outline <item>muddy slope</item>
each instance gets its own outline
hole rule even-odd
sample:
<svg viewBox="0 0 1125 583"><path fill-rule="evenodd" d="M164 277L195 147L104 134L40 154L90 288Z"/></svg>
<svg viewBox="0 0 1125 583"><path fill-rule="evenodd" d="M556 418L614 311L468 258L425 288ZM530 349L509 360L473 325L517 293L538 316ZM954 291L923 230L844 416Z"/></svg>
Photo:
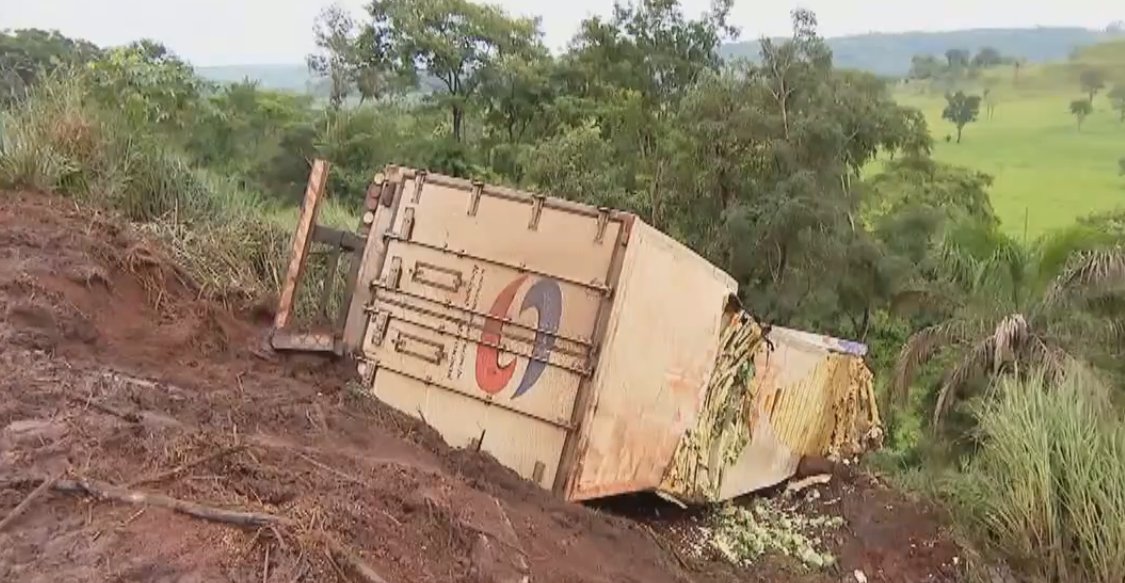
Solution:
<svg viewBox="0 0 1125 583"><path fill-rule="evenodd" d="M257 350L263 322L198 299L187 279L153 246L105 216L47 196L0 192L0 517L8 516L45 476L94 481L224 509L271 514L283 520L274 527L248 527L197 519L164 508L104 500L88 495L48 491L0 532L0 581L363 581L348 555L392 582L570 582L837 581L876 552L888 566L901 554L902 528L873 538L874 552L858 528L871 509L859 502L856 528L839 534L843 565L831 573L809 574L769 560L757 569L739 571L714 561L687 559L647 524L555 500L481 454L450 450L431 430L361 395L350 383L350 369L317 359L280 360ZM924 560L870 580L924 580L935 568ZM931 516L921 514L909 528L927 540L939 538Z"/></svg>

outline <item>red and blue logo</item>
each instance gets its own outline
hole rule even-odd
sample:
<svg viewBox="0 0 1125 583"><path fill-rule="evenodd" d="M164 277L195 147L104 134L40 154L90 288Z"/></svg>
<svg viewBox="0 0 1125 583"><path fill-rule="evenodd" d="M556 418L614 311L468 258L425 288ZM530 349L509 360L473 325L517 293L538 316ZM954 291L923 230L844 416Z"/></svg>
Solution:
<svg viewBox="0 0 1125 583"><path fill-rule="evenodd" d="M531 358L512 396L517 399L532 388L545 371L548 358L554 346L561 318L562 304L562 292L558 283L550 279L538 279L526 290L517 315L533 308L537 311L537 323ZM521 275L506 286L498 295L488 313L493 318L488 318L481 333L481 343L477 345L476 378L478 386L486 393L494 395L508 387L516 371L516 359L501 366L499 345L502 338L503 327L518 293L529 280L529 276Z"/></svg>

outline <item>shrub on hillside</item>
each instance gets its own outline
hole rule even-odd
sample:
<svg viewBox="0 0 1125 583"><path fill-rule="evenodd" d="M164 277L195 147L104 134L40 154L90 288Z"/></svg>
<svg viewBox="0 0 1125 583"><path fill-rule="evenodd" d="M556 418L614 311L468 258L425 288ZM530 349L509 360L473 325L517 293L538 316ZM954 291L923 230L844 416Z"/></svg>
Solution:
<svg viewBox="0 0 1125 583"><path fill-rule="evenodd" d="M190 165L183 153L167 143L149 123L132 121L92 100L84 74L69 72L55 75L36 86L30 94L3 112L4 146L0 153L0 188L27 188L64 195L114 210L165 242L201 291L211 296L249 298L276 290L278 275L285 265L290 226L266 218L268 210L258 195L238 188L234 182Z"/></svg>
<svg viewBox="0 0 1125 583"><path fill-rule="evenodd" d="M1091 373L1075 366L1054 383L1037 373L1020 380L1008 378L995 384L996 397L978 408L980 448L964 469L953 490L967 521L986 544L1029 580L1067 582L1116 583L1125 580L1125 422L1110 403L1106 389Z"/></svg>

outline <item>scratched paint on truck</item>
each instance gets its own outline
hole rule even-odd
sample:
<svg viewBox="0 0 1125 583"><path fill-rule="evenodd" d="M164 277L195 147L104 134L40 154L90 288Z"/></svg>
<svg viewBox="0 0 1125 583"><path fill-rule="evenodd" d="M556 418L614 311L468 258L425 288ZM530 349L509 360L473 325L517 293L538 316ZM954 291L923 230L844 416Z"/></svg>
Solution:
<svg viewBox="0 0 1125 583"><path fill-rule="evenodd" d="M611 220L600 226L597 214L579 214L545 205L536 210L534 198L509 191L475 191L470 183L431 177L425 180L407 178L387 247L381 279L377 284L362 354L374 366L373 394L397 409L424 419L452 445L464 448L479 439L481 448L521 475L549 488L553 484L567 439L573 429L572 416L578 394L593 365L594 330L600 307L605 302L611 259L622 224Z"/></svg>

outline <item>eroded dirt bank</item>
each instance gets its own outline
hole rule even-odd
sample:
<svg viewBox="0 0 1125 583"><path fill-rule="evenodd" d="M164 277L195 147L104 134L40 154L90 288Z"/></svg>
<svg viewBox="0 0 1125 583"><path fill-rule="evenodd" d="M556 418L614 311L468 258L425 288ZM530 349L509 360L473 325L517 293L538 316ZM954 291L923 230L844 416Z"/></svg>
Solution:
<svg viewBox="0 0 1125 583"><path fill-rule="evenodd" d="M364 581L347 559L351 554L390 582L583 582L842 581L860 568L871 581L956 581L948 566L956 551L931 514L859 475L830 482L821 501L834 499L846 525L826 537L841 563L833 569L810 574L782 558L737 570L707 553L692 557L664 522L640 521L555 500L478 453L451 450L425 427L359 394L349 383L351 371L342 365L315 359L280 359L256 350L264 322L197 298L188 280L152 245L103 215L43 195L0 193L0 517L7 516L47 477L94 481L223 509L270 514L284 520L271 526L238 526L194 518L157 506L132 504L49 490L0 531L0 581Z"/></svg>

